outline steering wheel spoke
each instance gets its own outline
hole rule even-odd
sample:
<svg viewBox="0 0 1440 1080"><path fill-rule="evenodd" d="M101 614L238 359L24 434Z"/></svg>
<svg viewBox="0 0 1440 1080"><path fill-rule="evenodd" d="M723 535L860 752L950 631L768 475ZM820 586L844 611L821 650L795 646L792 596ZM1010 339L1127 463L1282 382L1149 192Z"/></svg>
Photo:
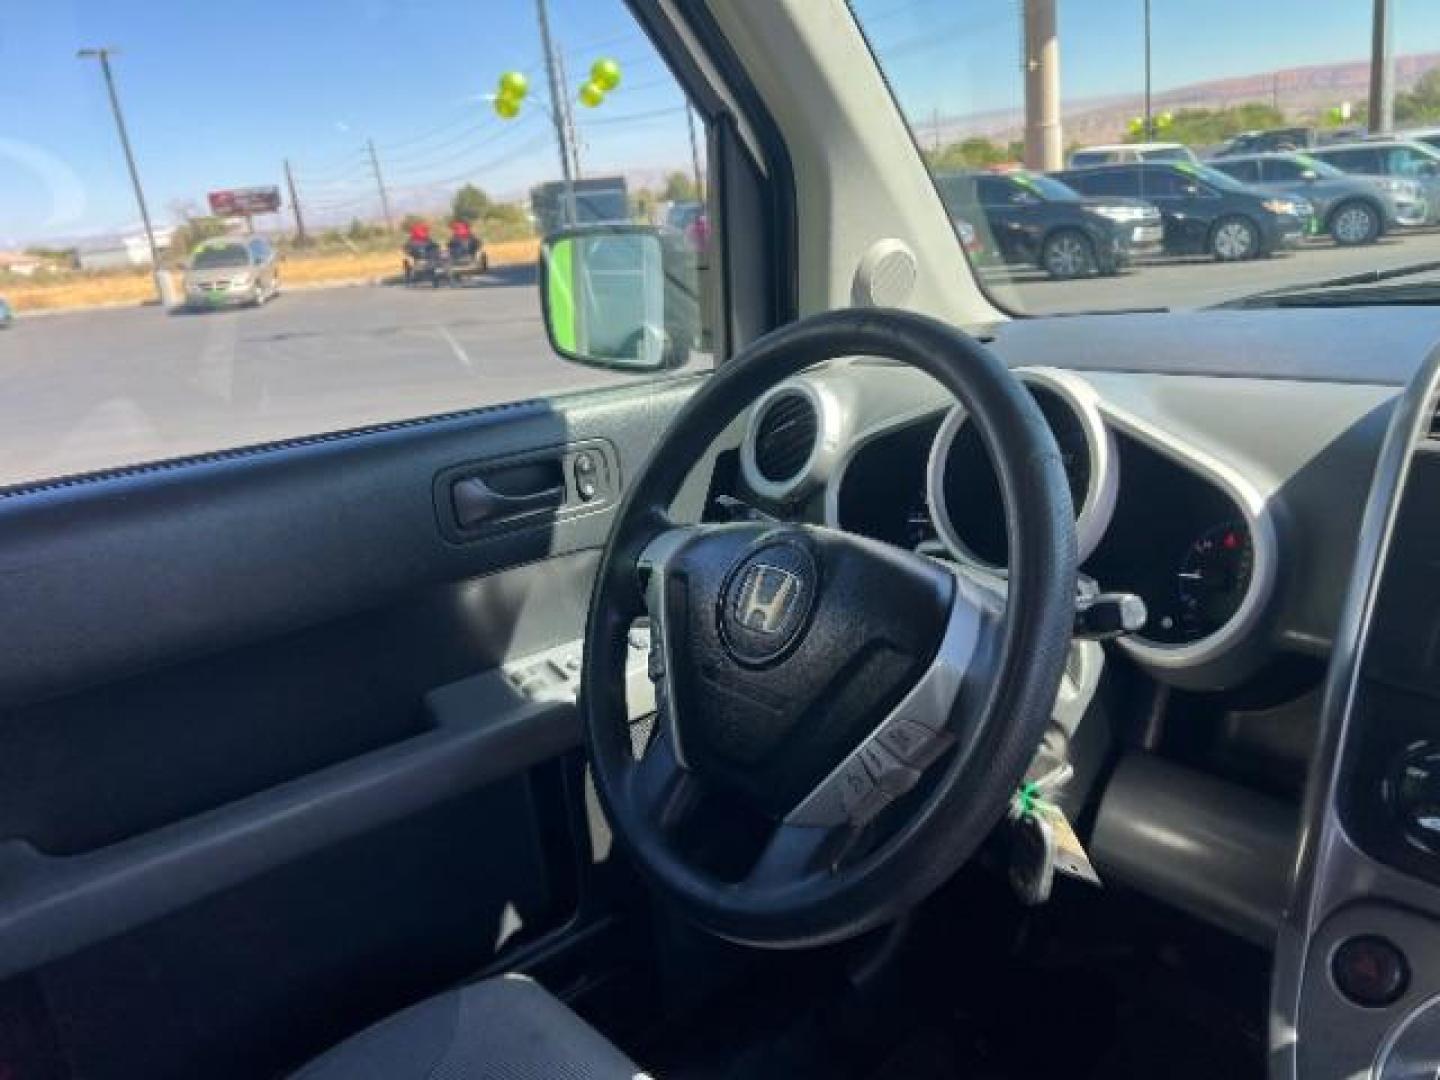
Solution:
<svg viewBox="0 0 1440 1080"><path fill-rule="evenodd" d="M645 751L632 770L629 783L633 800L648 820L663 833L673 832L696 806L701 796L701 784L698 777L682 764L675 753L669 733L664 726L659 726Z"/></svg>
<svg viewBox="0 0 1440 1080"><path fill-rule="evenodd" d="M742 884L746 888L773 888L788 885L813 875L828 872L853 835L852 830L842 825L801 825L782 822L774 829Z"/></svg>

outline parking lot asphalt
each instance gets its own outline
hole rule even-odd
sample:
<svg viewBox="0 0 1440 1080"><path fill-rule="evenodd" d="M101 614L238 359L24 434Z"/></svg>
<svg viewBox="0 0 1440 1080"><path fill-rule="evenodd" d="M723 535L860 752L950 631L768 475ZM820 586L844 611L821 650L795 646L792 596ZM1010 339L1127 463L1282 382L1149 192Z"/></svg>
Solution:
<svg viewBox="0 0 1440 1080"><path fill-rule="evenodd" d="M612 384L627 378L569 364L554 356L544 338L533 268L506 268L459 289L363 286L289 293L260 309L171 314L154 307L66 313L20 319L0 336L0 486L81 472L499 403L553 392ZM1275 258L1225 265L1200 259L1165 260L1131 269L1117 277L1054 282L1033 271L1010 269L1014 284L993 290L1000 301L1031 313L1210 305L1250 293L1370 269L1440 258L1440 232L1427 232L1350 250L1319 243Z"/></svg>
<svg viewBox="0 0 1440 1080"><path fill-rule="evenodd" d="M1299 249L1244 263L1220 263L1208 258L1156 259L1134 266L1114 277L1053 282L1040 271L1011 267L1002 271L986 270L985 275L992 283L992 293L1003 304L1031 313L1070 313L1121 308L1184 308L1207 307L1254 293L1374 269L1386 269L1440 258L1440 230L1433 229L1392 235L1365 247L1340 248L1327 239L1307 242ZM1007 290L1005 280L1014 282Z"/></svg>
<svg viewBox="0 0 1440 1080"><path fill-rule="evenodd" d="M362 286L286 293L261 308L167 313L155 307L67 313L20 319L0 336L0 485L451 411L617 381L615 376L567 363L554 355L545 340L532 267L498 270L471 286L452 288Z"/></svg>

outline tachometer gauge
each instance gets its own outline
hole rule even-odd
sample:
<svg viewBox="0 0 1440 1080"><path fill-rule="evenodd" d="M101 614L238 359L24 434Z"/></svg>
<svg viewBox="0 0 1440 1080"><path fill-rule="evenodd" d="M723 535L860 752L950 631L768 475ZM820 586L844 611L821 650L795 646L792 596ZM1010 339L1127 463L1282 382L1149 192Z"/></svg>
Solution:
<svg viewBox="0 0 1440 1080"><path fill-rule="evenodd" d="M1248 589L1254 565L1254 553L1248 529L1238 522L1226 522L1209 529L1188 547L1177 573L1177 585L1180 602L1180 621L1186 637L1203 637L1220 628L1235 615Z"/></svg>

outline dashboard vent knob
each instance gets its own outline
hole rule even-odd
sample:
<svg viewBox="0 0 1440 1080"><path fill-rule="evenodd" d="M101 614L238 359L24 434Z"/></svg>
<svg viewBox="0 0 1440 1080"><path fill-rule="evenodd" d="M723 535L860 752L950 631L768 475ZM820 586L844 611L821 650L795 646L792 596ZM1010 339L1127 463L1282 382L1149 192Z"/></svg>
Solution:
<svg viewBox="0 0 1440 1080"><path fill-rule="evenodd" d="M796 392L779 394L767 403L757 423L754 447L755 466L760 475L770 483L783 483L797 477L811 457L818 437L819 418L814 404L808 396Z"/></svg>

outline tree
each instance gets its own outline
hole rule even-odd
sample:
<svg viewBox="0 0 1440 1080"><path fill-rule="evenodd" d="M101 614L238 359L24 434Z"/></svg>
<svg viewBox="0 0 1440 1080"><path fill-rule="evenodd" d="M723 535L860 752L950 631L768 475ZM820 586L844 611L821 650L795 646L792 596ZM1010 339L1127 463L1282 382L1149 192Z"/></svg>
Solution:
<svg viewBox="0 0 1440 1080"><path fill-rule="evenodd" d="M225 235L228 231L227 223L222 218L206 215L185 218L181 224L176 227L171 240L171 252L182 257L188 256L191 251L206 240Z"/></svg>
<svg viewBox="0 0 1440 1080"><path fill-rule="evenodd" d="M451 211L453 219L473 223L485 217L492 206L490 198L480 189L474 185L468 183L457 191L453 197Z"/></svg>
<svg viewBox="0 0 1440 1080"><path fill-rule="evenodd" d="M1279 110L1267 103L1244 103L1239 105L1216 108L1186 108L1173 113L1170 122L1156 133L1166 140L1193 146L1206 146L1222 142L1244 131L1284 126L1285 118ZM1142 123L1141 130L1133 129L1127 132L1127 142L1145 141Z"/></svg>
<svg viewBox="0 0 1440 1080"><path fill-rule="evenodd" d="M1411 90L1397 93L1394 102L1394 117L1397 123L1428 123L1440 119L1440 68L1433 68L1421 76Z"/></svg>
<svg viewBox="0 0 1440 1080"><path fill-rule="evenodd" d="M947 144L937 151L928 151L925 155L933 171L942 172L991 167L1014 159L1009 152L1010 147L1001 147L983 137L976 136L954 143Z"/></svg>
<svg viewBox="0 0 1440 1080"><path fill-rule="evenodd" d="M698 200L698 194L693 179L685 172L677 170L667 174L662 195L663 199L673 202L689 202Z"/></svg>

